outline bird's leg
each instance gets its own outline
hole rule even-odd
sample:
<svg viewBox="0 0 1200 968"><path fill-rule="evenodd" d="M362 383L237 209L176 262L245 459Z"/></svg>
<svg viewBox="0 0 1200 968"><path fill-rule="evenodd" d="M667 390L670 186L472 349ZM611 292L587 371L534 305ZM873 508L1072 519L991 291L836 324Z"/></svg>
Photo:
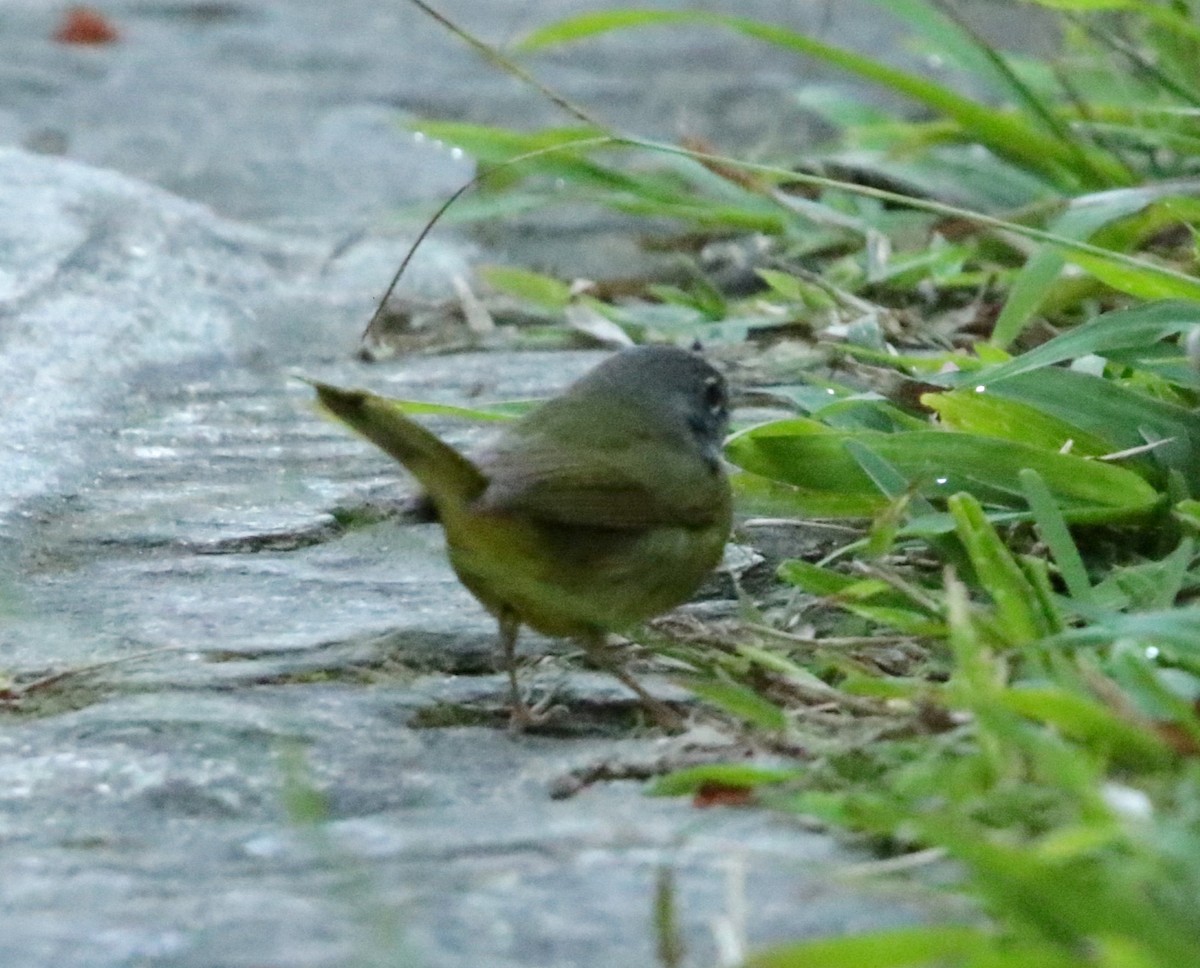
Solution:
<svg viewBox="0 0 1200 968"><path fill-rule="evenodd" d="M607 671L638 696L640 702L661 728L670 732L681 732L685 726L685 719L678 712L661 700L650 694L624 667L622 660L608 644L604 633L596 633L585 638L583 644L588 655L595 663Z"/></svg>
<svg viewBox="0 0 1200 968"><path fill-rule="evenodd" d="M504 663L510 687L510 716L509 729L514 732L520 732L527 728L545 723L559 712L559 707L548 707L552 696L532 707L527 704L520 691L517 674L516 644L520 628L520 619L513 613L505 609L499 617L499 631L503 649Z"/></svg>

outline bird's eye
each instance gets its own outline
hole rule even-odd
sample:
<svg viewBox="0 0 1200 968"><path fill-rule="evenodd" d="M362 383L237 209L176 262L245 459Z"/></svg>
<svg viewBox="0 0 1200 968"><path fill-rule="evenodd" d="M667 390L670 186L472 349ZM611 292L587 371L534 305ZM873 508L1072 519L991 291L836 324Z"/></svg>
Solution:
<svg viewBox="0 0 1200 968"><path fill-rule="evenodd" d="M705 381L704 402L709 411L715 414L721 414L726 410L727 402L724 384L720 377L712 377Z"/></svg>

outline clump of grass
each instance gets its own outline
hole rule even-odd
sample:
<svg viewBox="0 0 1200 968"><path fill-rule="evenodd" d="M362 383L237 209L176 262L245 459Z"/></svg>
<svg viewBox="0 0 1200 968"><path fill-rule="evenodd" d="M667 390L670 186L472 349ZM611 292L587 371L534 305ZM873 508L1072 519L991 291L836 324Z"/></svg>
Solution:
<svg viewBox="0 0 1200 968"><path fill-rule="evenodd" d="M472 152L484 167L479 193L454 212L459 218L490 217L552 202L593 203L678 224L689 241L752 237L758 289L733 295L696 268L696 282L602 300L531 272L492 273L492 285L549 313L581 303L634 337L752 345L764 390L795 407L790 417L740 429L728 443L743 509L863 522L859 538L818 561L795 558L780 565L779 582L843 615L846 640L919 643L921 655L902 670L784 632L745 635L722 650L673 649L701 697L775 752L804 751L803 770L755 770L731 763L667 778L659 791L737 790L737 801L817 817L895 851L933 849L957 862L954 888L973 898L983 916L975 925L922 927L779 947L745 962L759 968L921 965L1170 968L1195 962L1200 940L1194 909L1200 877L1200 554L1200 433L1195 335L1200 329L1200 283L1196 282L1200 140L1194 130L1200 33L1191 1L1040 3L1060 18L1063 49L1039 62L989 46L940 2L881 3L987 92L980 99L783 28L725 14L624 9L570 18L537 31L520 46L526 54L616 31L699 23L821 60L913 100L923 119L901 119L820 90L802 96L841 131L838 139L784 165L765 165L620 135L571 104L576 127L530 133L427 121L421 127ZM620 162L631 151L652 152L658 166L635 171Z"/></svg>

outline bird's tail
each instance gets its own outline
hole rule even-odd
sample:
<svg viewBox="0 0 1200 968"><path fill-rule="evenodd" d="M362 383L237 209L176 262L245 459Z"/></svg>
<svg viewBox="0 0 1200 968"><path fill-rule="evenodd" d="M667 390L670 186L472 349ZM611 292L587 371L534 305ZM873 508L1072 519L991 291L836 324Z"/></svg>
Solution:
<svg viewBox="0 0 1200 968"><path fill-rule="evenodd" d="M405 466L431 498L441 517L454 516L482 494L488 484L482 471L466 457L404 414L395 402L367 391L343 389L316 381L305 380L316 390L320 408L378 447Z"/></svg>

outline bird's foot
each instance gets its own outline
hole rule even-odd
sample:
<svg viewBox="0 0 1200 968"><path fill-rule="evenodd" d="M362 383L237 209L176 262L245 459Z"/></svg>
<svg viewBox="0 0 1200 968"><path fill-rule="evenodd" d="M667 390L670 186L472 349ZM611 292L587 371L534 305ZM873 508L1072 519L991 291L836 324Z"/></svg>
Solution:
<svg viewBox="0 0 1200 968"><path fill-rule="evenodd" d="M688 726L686 718L669 705L653 697L641 696L641 701L643 708L651 717L661 729L670 734L678 734L684 732Z"/></svg>
<svg viewBox="0 0 1200 968"><path fill-rule="evenodd" d="M531 707L524 699L518 696L514 697L509 720L509 732L519 733L531 728L543 725L558 718L567 712L567 707L554 702L555 696L551 691Z"/></svg>

